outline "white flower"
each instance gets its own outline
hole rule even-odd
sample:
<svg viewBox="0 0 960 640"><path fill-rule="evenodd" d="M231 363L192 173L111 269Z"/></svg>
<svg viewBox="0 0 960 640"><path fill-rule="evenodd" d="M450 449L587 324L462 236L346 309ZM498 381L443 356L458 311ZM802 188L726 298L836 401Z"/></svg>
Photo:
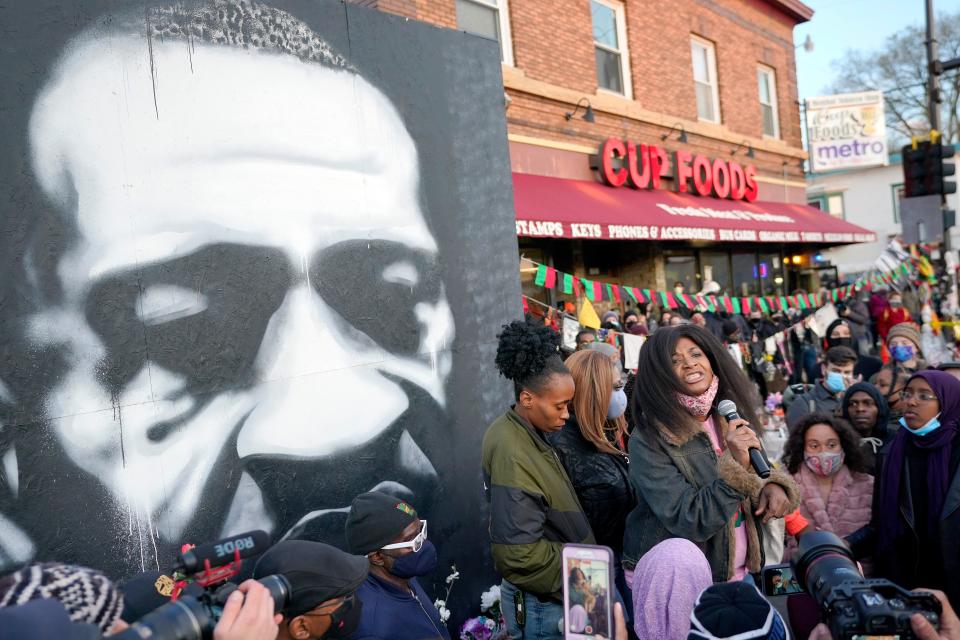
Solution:
<svg viewBox="0 0 960 640"><path fill-rule="evenodd" d="M481 611L487 611L493 608L496 604L500 602L501 598L500 585L494 585L481 595Z"/></svg>
<svg viewBox="0 0 960 640"><path fill-rule="evenodd" d="M458 571L455 571L446 577L446 582L449 586L451 584L458 579L459 579L460 575Z"/></svg>
<svg viewBox="0 0 960 640"><path fill-rule="evenodd" d="M450 617L451 613L445 606L445 601L441 600L436 600L434 604L435 608L437 609L442 622L446 623Z"/></svg>
<svg viewBox="0 0 960 640"><path fill-rule="evenodd" d="M496 622L492 619L488 618L484 623L486 628L492 630L496 628Z"/></svg>

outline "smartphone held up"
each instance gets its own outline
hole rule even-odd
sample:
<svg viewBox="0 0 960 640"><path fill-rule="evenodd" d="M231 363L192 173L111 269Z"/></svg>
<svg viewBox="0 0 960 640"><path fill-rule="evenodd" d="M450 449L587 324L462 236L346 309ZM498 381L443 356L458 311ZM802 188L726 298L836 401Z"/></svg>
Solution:
<svg viewBox="0 0 960 640"><path fill-rule="evenodd" d="M563 575L564 640L582 640L609 639L613 637L613 602L615 598L613 555L612 550L605 546L565 544L562 553Z"/></svg>

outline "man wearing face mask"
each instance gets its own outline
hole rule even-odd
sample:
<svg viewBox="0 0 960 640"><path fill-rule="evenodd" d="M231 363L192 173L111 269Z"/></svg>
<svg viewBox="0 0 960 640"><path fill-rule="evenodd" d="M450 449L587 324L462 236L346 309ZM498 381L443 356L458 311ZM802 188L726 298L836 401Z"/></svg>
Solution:
<svg viewBox="0 0 960 640"><path fill-rule="evenodd" d="M360 621L362 604L356 592L367 576L368 568L364 557L351 555L326 544L303 540L285 540L276 544L261 556L254 569L254 577L258 579L272 575L283 575L290 584L291 589L288 603L281 612L283 617L276 640L310 640L347 638L356 630Z"/></svg>
<svg viewBox="0 0 960 640"><path fill-rule="evenodd" d="M844 391L854 382L854 370L857 360L857 354L847 346L836 346L828 349L825 355L825 360L821 367L822 378L811 390L795 398L787 412L787 426L792 428L805 416L812 413L821 413L833 416L839 412Z"/></svg>
<svg viewBox="0 0 960 640"><path fill-rule="evenodd" d="M346 522L345 533L348 546L352 552L366 555L370 566L369 576L358 591L358 598L363 603L364 614L359 626L351 638L358 640L390 639L401 640L450 639L449 633L437 610L417 579L433 572L437 565L437 550L427 538L427 520L421 520L412 506L395 496L375 491L359 495L354 499Z"/></svg>
<svg viewBox="0 0 960 640"><path fill-rule="evenodd" d="M881 359L870 355L862 347L862 343L855 338L854 323L845 318L838 318L829 324L824 338L824 350L836 346L845 346L853 349L858 356L858 360L855 366L854 375L867 379L874 375L884 365Z"/></svg>

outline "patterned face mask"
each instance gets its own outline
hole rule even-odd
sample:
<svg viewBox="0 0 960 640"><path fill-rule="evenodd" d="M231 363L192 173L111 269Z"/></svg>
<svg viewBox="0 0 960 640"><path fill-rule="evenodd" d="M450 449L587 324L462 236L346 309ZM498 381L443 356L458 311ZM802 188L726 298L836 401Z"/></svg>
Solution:
<svg viewBox="0 0 960 640"><path fill-rule="evenodd" d="M837 473L843 464L844 460L844 451L834 453L830 452L824 452L816 454L805 454L804 459L805 463L810 470L816 474L822 476L831 476Z"/></svg>

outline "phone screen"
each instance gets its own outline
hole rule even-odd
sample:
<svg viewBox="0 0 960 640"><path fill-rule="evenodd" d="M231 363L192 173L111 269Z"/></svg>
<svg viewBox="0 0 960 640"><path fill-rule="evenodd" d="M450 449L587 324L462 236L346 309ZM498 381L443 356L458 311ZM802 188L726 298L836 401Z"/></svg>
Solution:
<svg viewBox="0 0 960 640"><path fill-rule="evenodd" d="M589 639L597 637L611 638L611 596L609 592L611 581L609 560L602 559L566 558L565 566L566 596L565 600L567 629L565 637L574 640Z"/></svg>
<svg viewBox="0 0 960 640"><path fill-rule="evenodd" d="M778 565L763 568L764 594L768 596L788 595L803 592L794 575L791 565Z"/></svg>

